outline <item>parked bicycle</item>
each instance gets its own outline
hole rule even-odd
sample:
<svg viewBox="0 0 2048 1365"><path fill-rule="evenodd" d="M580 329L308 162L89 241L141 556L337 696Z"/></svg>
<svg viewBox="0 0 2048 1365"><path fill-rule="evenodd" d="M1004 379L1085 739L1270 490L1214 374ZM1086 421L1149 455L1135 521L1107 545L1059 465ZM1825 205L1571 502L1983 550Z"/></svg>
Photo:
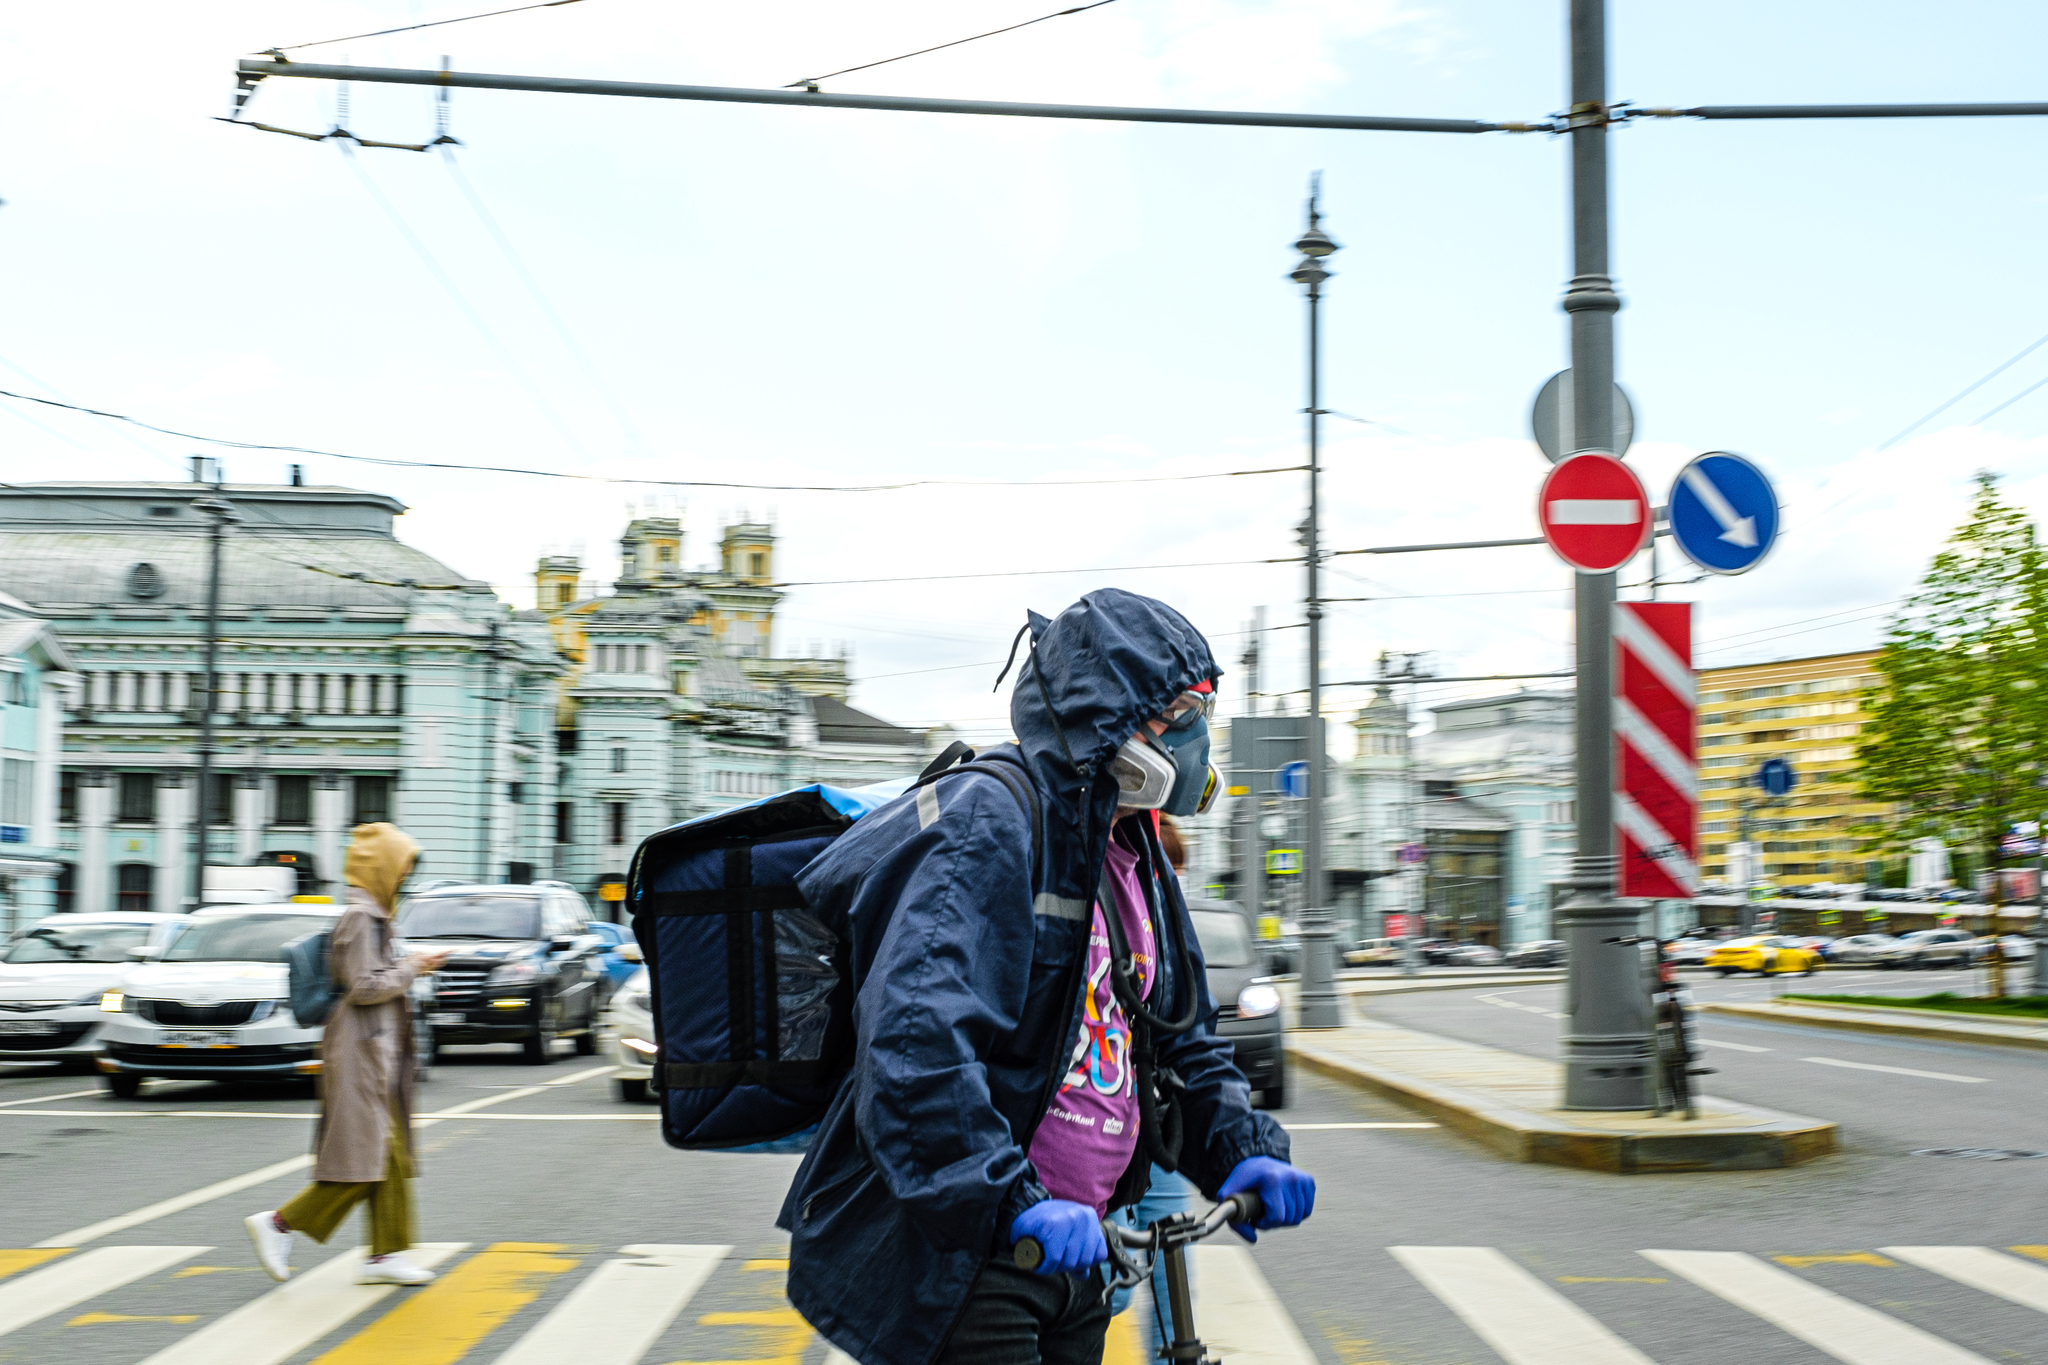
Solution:
<svg viewBox="0 0 2048 1365"><path fill-rule="evenodd" d="M1112 1272L1101 1289L1105 1299L1117 1290L1135 1286L1151 1279L1154 1263L1162 1256L1171 1328L1160 1333L1171 1340L1161 1357L1175 1365L1216 1365L1196 1333L1186 1262L1186 1248L1233 1223L1256 1224L1263 1215L1263 1203L1254 1191L1242 1191L1219 1203L1205 1215L1179 1212L1139 1230L1109 1218L1102 1221ZM1043 1262L1043 1248L1035 1238L1024 1237L1012 1249L1013 1262L1021 1269L1034 1270ZM1129 1253L1133 1250L1151 1252L1142 1261Z"/></svg>
<svg viewBox="0 0 2048 1365"><path fill-rule="evenodd" d="M1648 964L1646 974L1651 1010L1656 1060L1653 1112L1658 1115L1680 1111L1685 1120L1697 1118L1692 1077L1714 1073L1714 1068L1695 1065L1699 1057L1692 1028L1691 1011L1684 982L1679 978L1676 965L1667 958L1666 945L1653 936L1638 935L1607 940L1621 945L1651 945L1656 949Z"/></svg>

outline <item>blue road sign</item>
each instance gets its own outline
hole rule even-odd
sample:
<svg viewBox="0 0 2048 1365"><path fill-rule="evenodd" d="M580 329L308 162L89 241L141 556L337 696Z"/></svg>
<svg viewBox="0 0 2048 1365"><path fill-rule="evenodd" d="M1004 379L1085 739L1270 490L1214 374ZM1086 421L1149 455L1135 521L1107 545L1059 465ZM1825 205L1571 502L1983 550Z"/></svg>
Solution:
<svg viewBox="0 0 2048 1365"><path fill-rule="evenodd" d="M1796 783L1796 776L1790 763L1782 758L1773 757L1765 760L1759 767L1755 775L1756 785L1770 796L1779 797L1788 794Z"/></svg>
<svg viewBox="0 0 2048 1365"><path fill-rule="evenodd" d="M1301 799L1308 795L1309 766L1306 761L1297 760L1283 764L1275 773L1274 788L1277 793L1290 798Z"/></svg>
<svg viewBox="0 0 2048 1365"><path fill-rule="evenodd" d="M1725 452L1710 452L1693 460L1679 473L1667 500L1667 515L1673 537L1684 554L1700 567L1719 574L1740 574L1754 567L1770 550L1779 528L1779 506L1772 484L1759 468L1745 457Z"/></svg>

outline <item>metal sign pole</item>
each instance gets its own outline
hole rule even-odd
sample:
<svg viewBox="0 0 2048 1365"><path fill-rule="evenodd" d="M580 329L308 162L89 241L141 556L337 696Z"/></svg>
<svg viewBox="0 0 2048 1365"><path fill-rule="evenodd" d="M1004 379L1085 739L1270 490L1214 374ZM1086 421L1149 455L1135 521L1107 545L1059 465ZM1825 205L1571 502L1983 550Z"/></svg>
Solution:
<svg viewBox="0 0 2048 1365"><path fill-rule="evenodd" d="M1566 1109L1639 1110L1649 1105L1651 1036L1642 998L1640 948L1609 941L1635 934L1636 913L1614 902L1616 871L1613 817L1612 622L1617 582L1612 573L1576 575L1577 849L1568 899L1557 917L1568 948L1567 1024L1563 1040ZM1621 303L1609 275L1605 0L1572 0L1570 11L1571 106L1568 115L1573 207L1574 275L1562 303L1570 319L1575 450L1604 450L1614 442L1614 319Z"/></svg>

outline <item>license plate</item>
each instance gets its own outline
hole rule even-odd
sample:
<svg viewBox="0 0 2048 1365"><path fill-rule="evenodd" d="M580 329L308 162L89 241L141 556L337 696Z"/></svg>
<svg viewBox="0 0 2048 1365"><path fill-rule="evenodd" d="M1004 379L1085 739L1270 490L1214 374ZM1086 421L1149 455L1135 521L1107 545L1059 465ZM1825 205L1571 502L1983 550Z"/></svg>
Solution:
<svg viewBox="0 0 2048 1365"><path fill-rule="evenodd" d="M208 1031L167 1032L163 1039L163 1046L177 1048L215 1048L236 1046L233 1033Z"/></svg>
<svg viewBox="0 0 2048 1365"><path fill-rule="evenodd" d="M58 1034L60 1025L55 1021L33 1021L8 1020L0 1022L0 1035L13 1035L48 1036Z"/></svg>
<svg viewBox="0 0 2048 1365"><path fill-rule="evenodd" d="M460 1012L441 1012L428 1015L430 1024L437 1026L451 1026L465 1024L466 1016Z"/></svg>

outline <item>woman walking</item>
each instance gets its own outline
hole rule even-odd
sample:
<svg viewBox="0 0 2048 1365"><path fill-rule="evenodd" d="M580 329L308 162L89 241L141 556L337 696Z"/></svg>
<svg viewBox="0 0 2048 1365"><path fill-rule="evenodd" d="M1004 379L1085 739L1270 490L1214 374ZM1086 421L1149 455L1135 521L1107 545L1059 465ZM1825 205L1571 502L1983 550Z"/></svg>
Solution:
<svg viewBox="0 0 2048 1365"><path fill-rule="evenodd" d="M324 1244L358 1203L369 1204L370 1253L356 1277L359 1284L420 1285L435 1277L401 1255L412 1244L413 1218L409 1181L414 1172L410 1139L415 1051L408 991L416 975L437 969L446 959L446 951L394 958L392 916L401 886L417 861L419 845L393 824L375 823L356 827L346 858L347 908L332 932L330 959L337 994L322 1037L321 1110L315 1145L314 1182L281 1208L251 1215L244 1221L262 1267L275 1281L289 1278L293 1233L302 1232Z"/></svg>

